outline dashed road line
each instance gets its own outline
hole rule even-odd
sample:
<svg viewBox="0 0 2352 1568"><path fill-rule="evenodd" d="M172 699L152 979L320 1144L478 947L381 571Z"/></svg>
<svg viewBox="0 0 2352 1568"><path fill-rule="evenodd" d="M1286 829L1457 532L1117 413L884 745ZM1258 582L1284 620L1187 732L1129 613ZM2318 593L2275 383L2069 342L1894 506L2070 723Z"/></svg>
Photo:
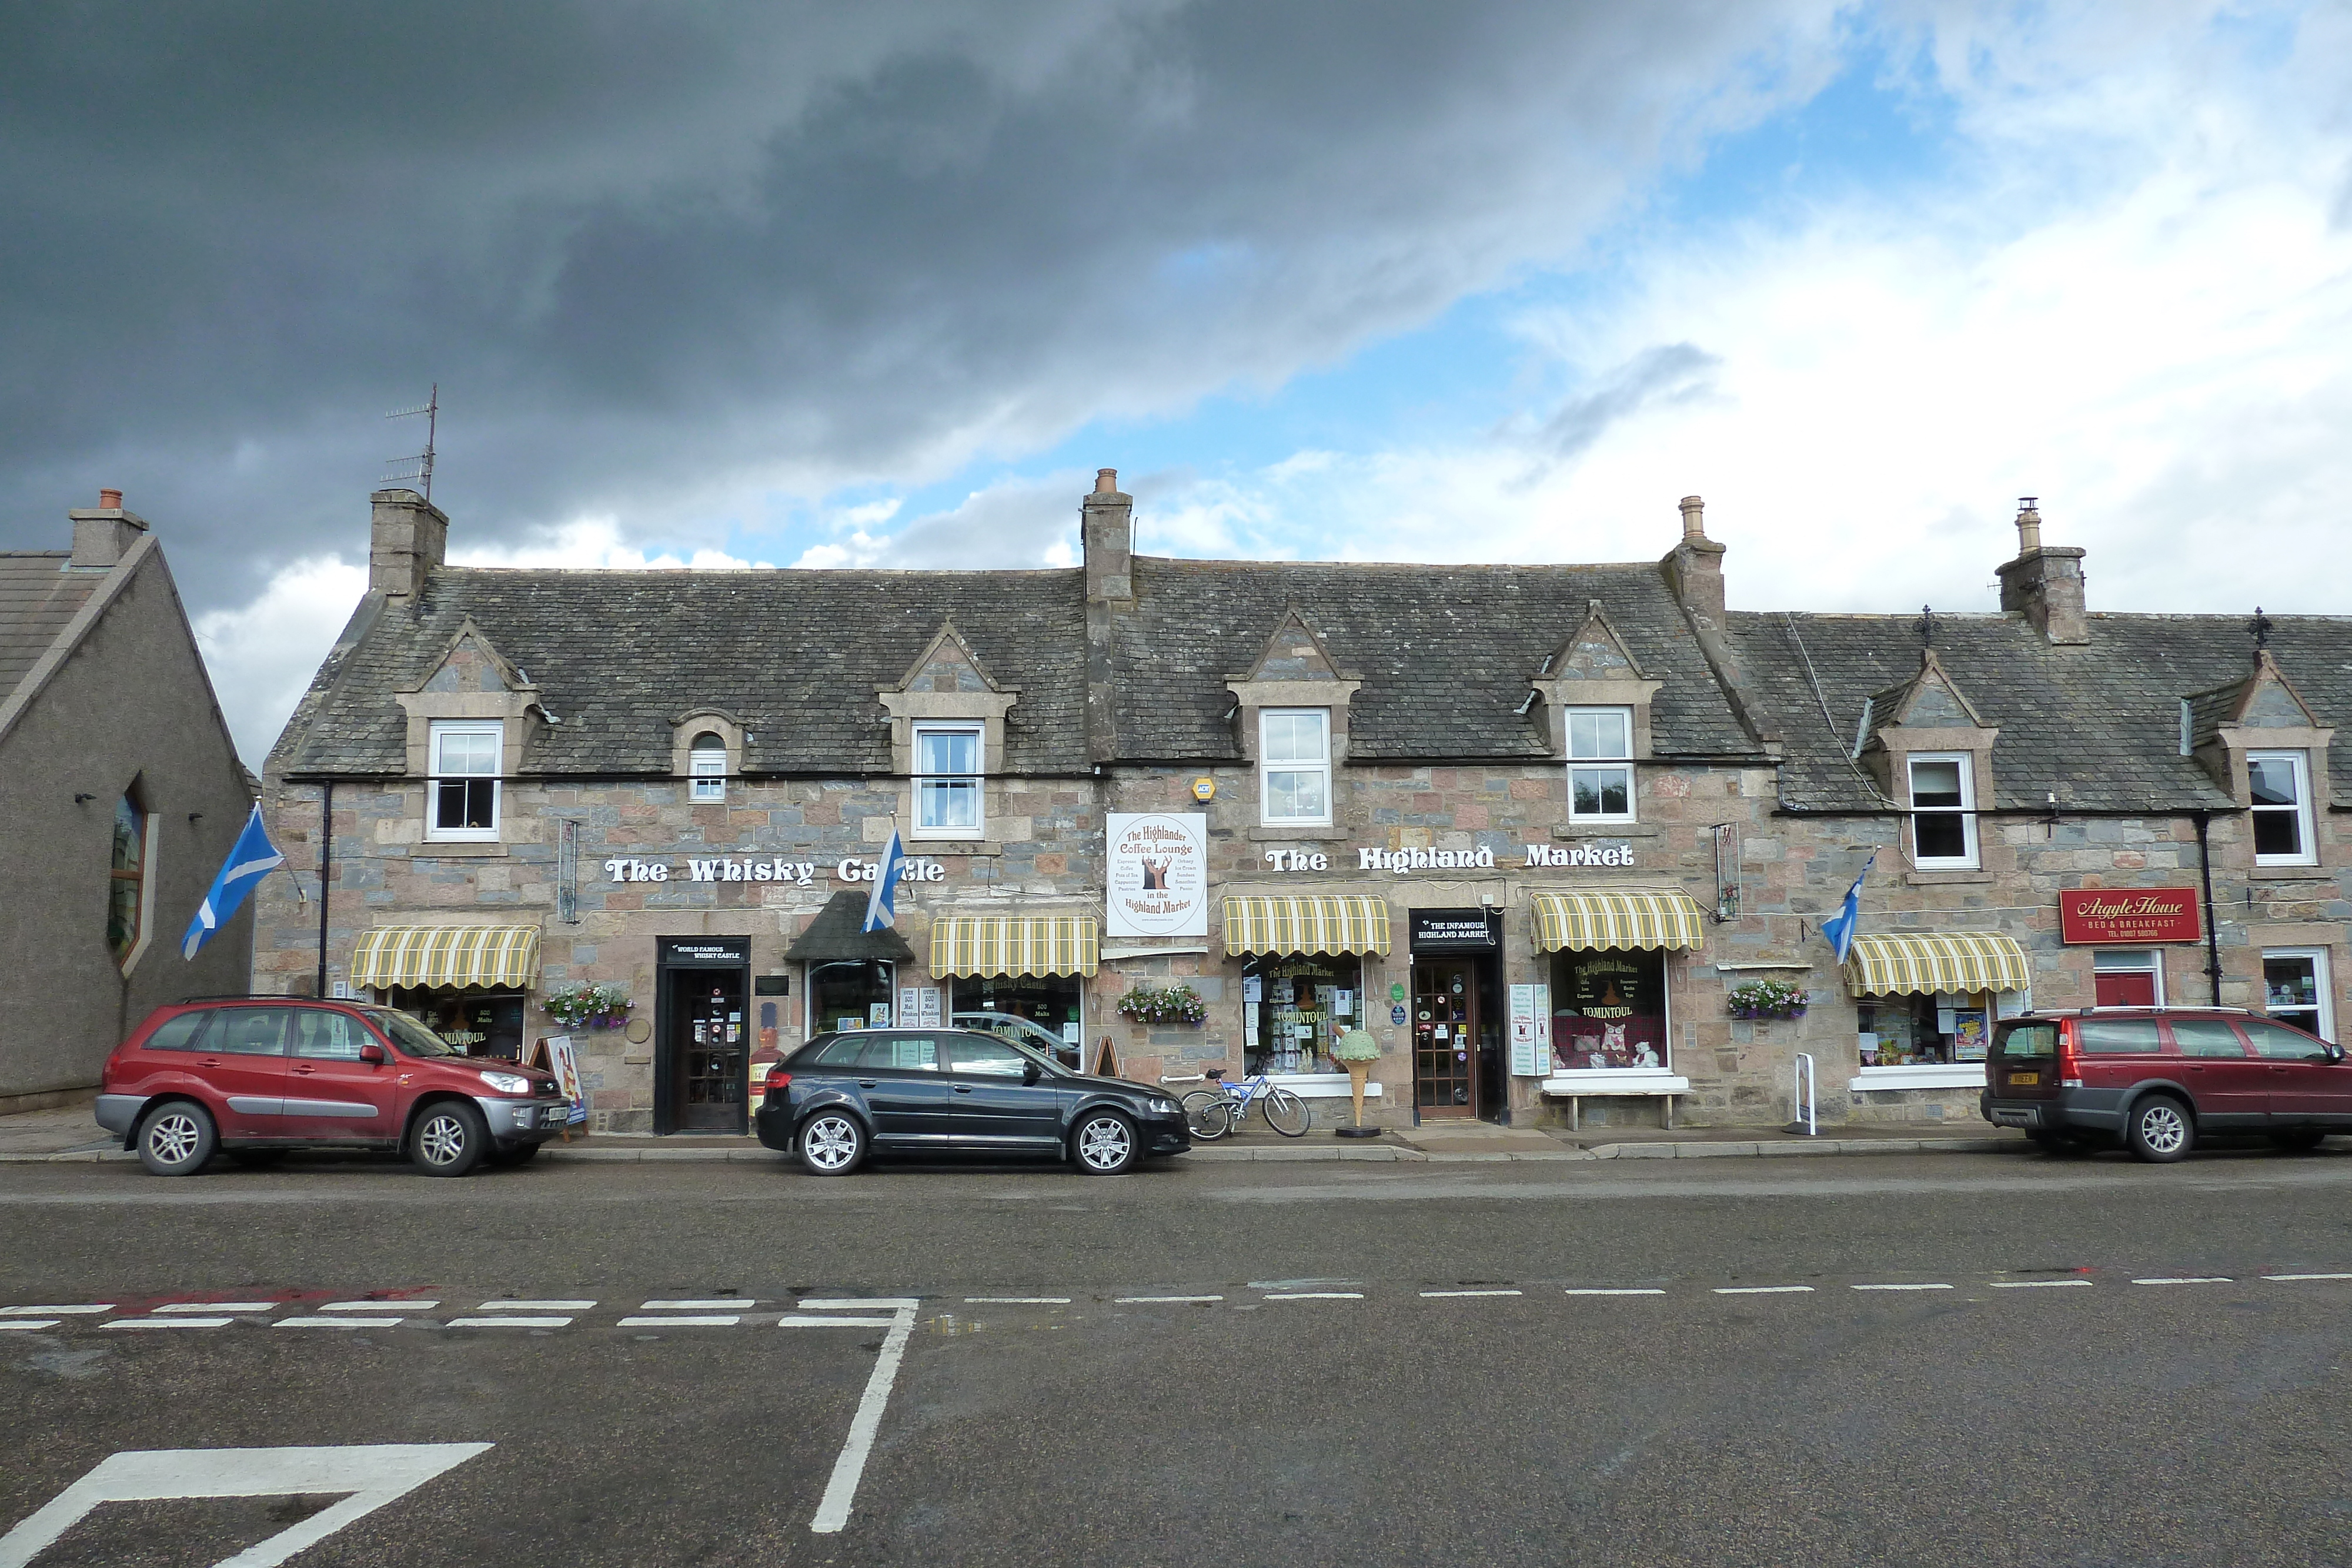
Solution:
<svg viewBox="0 0 2352 1568"><path fill-rule="evenodd" d="M1563 1291L1563 1295L1574 1297L1664 1296L1667 1292L1662 1288L1570 1288Z"/></svg>
<svg viewBox="0 0 2352 1568"><path fill-rule="evenodd" d="M1861 1291L1948 1291L1955 1288L1948 1283L1857 1283L1848 1286L1851 1290Z"/></svg>
<svg viewBox="0 0 2352 1568"><path fill-rule="evenodd" d="M1224 1298L1220 1294L1203 1294L1200 1295L1129 1296L1113 1298L1116 1304L1172 1304L1221 1302Z"/></svg>
<svg viewBox="0 0 2352 1568"><path fill-rule="evenodd" d="M914 1310L921 1305L919 1299L909 1297L887 1298L808 1298L794 1303L798 1308L809 1311L886 1311Z"/></svg>
<svg viewBox="0 0 2352 1568"><path fill-rule="evenodd" d="M0 1322L0 1331L16 1330L36 1331L57 1326L61 1320L51 1318L16 1318Z"/></svg>
<svg viewBox="0 0 2352 1568"><path fill-rule="evenodd" d="M982 1297L963 1299L964 1304L1040 1304L1061 1305L1070 1304L1071 1297Z"/></svg>
<svg viewBox="0 0 2352 1568"><path fill-rule="evenodd" d="M499 1299L482 1302L477 1311L483 1312L534 1313L559 1312L575 1313L589 1311L597 1305L597 1301L583 1299L512 1300Z"/></svg>
<svg viewBox="0 0 2352 1568"><path fill-rule="evenodd" d="M2157 1277L2134 1279L2131 1283L2141 1286L2168 1286L2235 1282L2231 1277Z"/></svg>
<svg viewBox="0 0 2352 1568"><path fill-rule="evenodd" d="M442 1326L449 1328L505 1328L551 1329L564 1327L573 1321L570 1316L541 1315L478 1315L450 1318Z"/></svg>
<svg viewBox="0 0 2352 1568"><path fill-rule="evenodd" d="M401 1317L366 1316L347 1313L334 1316L292 1316L277 1320L273 1326L277 1328L320 1328L341 1330L398 1327L404 1321Z"/></svg>
<svg viewBox="0 0 2352 1568"><path fill-rule="evenodd" d="M778 1327L835 1327L847 1326L888 1328L896 1325L896 1316L832 1315L788 1313L779 1319Z"/></svg>
<svg viewBox="0 0 2352 1568"><path fill-rule="evenodd" d="M1318 1301L1363 1300L1363 1293L1355 1291L1295 1291L1291 1292L1268 1292L1261 1298L1265 1301Z"/></svg>
<svg viewBox="0 0 2352 1568"><path fill-rule="evenodd" d="M654 1300L642 1302L639 1311L644 1312L702 1312L740 1311L756 1305L755 1299L737 1297L708 1300Z"/></svg>
<svg viewBox="0 0 2352 1568"><path fill-rule="evenodd" d="M437 1308L441 1303L436 1300L383 1300L373 1301L356 1300L320 1303L311 1310L318 1312L382 1312L391 1310L425 1312Z"/></svg>
<svg viewBox="0 0 2352 1568"><path fill-rule="evenodd" d="M233 1317L204 1317L183 1316L164 1318L128 1318L110 1320L101 1325L108 1329L206 1329L228 1326L236 1321Z"/></svg>
<svg viewBox="0 0 2352 1568"><path fill-rule="evenodd" d="M1781 1285L1763 1287L1715 1287L1712 1293L1728 1295L1801 1293L1812 1293L1815 1287L1798 1285Z"/></svg>
<svg viewBox="0 0 2352 1568"><path fill-rule="evenodd" d="M177 1314L258 1313L271 1312L283 1303L277 1301L222 1301L218 1302L180 1302L160 1305L151 1310L157 1314Z"/></svg>
<svg viewBox="0 0 2352 1568"><path fill-rule="evenodd" d="M1423 1299L1445 1299L1521 1296L1524 1292L1516 1289L1481 1289L1475 1290L1422 1291L1418 1294Z"/></svg>
<svg viewBox="0 0 2352 1568"><path fill-rule="evenodd" d="M93 1304L54 1304L0 1307L0 1318L28 1316L59 1316L98 1314L115 1310L115 1303L97 1303Z"/></svg>
<svg viewBox="0 0 2352 1568"><path fill-rule="evenodd" d="M2322 1281L2352 1280L2352 1272L2323 1272L2319 1273L2297 1273L2266 1274L2260 1277L2265 1281L2282 1282L2297 1281Z"/></svg>
<svg viewBox="0 0 2352 1568"><path fill-rule="evenodd" d="M2084 1279L2058 1279L2056 1280L2003 1281L1991 1281L1990 1288L2005 1290L2056 1288L2092 1287L2095 1282Z"/></svg>
<svg viewBox="0 0 2352 1568"><path fill-rule="evenodd" d="M714 1314L673 1313L658 1315L632 1315L621 1317L616 1326L625 1328L636 1327L733 1327L741 1322L740 1314Z"/></svg>

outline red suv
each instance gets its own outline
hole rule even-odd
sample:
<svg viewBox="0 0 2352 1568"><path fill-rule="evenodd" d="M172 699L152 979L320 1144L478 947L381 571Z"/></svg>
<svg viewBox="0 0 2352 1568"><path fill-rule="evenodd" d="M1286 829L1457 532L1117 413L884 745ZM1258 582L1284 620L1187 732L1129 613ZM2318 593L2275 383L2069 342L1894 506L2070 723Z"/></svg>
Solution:
<svg viewBox="0 0 2352 1568"><path fill-rule="evenodd" d="M2181 1160L2206 1134L2261 1134L2284 1149L2309 1149L2330 1133L2352 1133L2352 1070L2342 1049L2284 1023L2232 1009L2096 1008L2075 1013L2027 1015L2000 1022L1989 1061L1981 1114L1994 1124L2019 1127L2044 1148L2061 1149L2117 1139L2145 1161Z"/></svg>
<svg viewBox="0 0 2352 1568"><path fill-rule="evenodd" d="M247 1166L269 1163L291 1147L338 1147L404 1152L428 1176L462 1176L485 1160L519 1164L565 1125L570 1105L549 1073L493 1060L471 1060L415 1020L387 1008L344 1002L248 998L190 1002L158 1009L107 1059L95 1117L155 1175L182 1176L202 1170L217 1148Z"/></svg>

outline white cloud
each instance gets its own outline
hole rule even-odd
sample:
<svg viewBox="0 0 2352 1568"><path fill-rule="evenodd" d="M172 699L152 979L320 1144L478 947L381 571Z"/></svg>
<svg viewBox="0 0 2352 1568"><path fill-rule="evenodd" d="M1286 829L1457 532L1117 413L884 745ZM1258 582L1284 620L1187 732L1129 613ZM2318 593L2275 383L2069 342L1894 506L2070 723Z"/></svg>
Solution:
<svg viewBox="0 0 2352 1568"><path fill-rule="evenodd" d="M194 617L194 629L225 714L244 759L257 770L366 588L366 568L327 556L298 560L277 574L257 599L242 608L205 612Z"/></svg>
<svg viewBox="0 0 2352 1568"><path fill-rule="evenodd" d="M669 549L651 554L625 541L618 519L609 517L583 517L541 533L520 545L494 541L457 546L449 551L449 564L467 567L639 570L677 569L698 570L737 570L771 567L773 563L743 559L712 548L698 548L683 558Z"/></svg>

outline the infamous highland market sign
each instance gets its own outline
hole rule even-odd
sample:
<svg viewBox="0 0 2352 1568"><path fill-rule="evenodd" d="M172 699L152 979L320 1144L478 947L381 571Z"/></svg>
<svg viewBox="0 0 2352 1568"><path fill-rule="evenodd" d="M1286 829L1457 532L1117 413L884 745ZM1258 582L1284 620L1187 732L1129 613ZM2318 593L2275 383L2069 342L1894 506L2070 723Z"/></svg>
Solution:
<svg viewBox="0 0 2352 1568"><path fill-rule="evenodd" d="M2202 937L2197 893L2189 887L2147 890L2072 890L2059 892L2062 941L2068 944L2153 943L2194 943Z"/></svg>
<svg viewBox="0 0 2352 1568"><path fill-rule="evenodd" d="M665 882L673 881L784 883L804 887L812 886L820 870L829 869L832 879L845 883L873 882L879 874L880 861L845 858L825 869L819 862L732 857L713 859L688 858L683 862L685 875L674 877L671 862L618 858L603 861L603 867L610 882ZM907 857L899 879L905 883L926 883L945 880L945 866L933 859Z"/></svg>

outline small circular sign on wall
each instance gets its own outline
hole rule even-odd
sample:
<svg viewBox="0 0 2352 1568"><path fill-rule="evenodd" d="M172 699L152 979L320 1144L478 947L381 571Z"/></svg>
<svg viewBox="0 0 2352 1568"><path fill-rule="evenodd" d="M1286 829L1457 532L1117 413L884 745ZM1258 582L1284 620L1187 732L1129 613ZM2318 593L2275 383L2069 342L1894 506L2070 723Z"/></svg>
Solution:
<svg viewBox="0 0 2352 1568"><path fill-rule="evenodd" d="M631 1044L642 1044L649 1040L652 1030L652 1024L648 1019L640 1017L630 1019L625 1030L625 1037Z"/></svg>

